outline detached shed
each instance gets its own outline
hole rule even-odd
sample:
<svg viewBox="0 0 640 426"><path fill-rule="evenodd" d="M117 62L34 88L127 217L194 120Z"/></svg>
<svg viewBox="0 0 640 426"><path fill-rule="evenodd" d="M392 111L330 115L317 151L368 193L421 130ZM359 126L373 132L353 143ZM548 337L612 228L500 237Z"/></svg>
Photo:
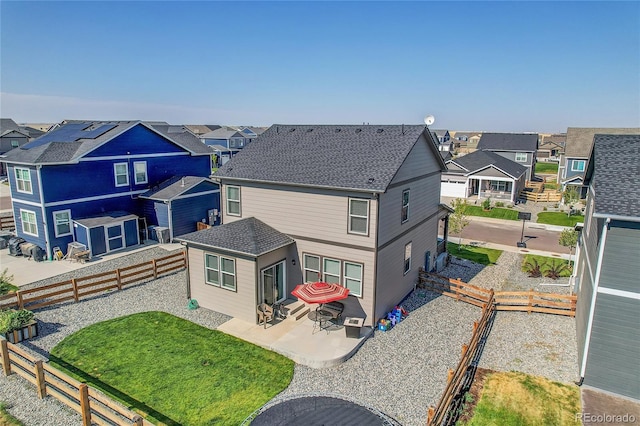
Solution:
<svg viewBox="0 0 640 426"><path fill-rule="evenodd" d="M170 179L142 194L138 197L143 201L143 210L148 225L152 226L168 228L170 241L176 236L196 231L198 222L214 225L219 224L220 208L220 194L219 185L207 178L194 176L185 176Z"/></svg>
<svg viewBox="0 0 640 426"><path fill-rule="evenodd" d="M119 211L107 213L93 217L73 220L74 236L75 241L84 244L90 252L90 256L94 256L108 253L140 244L138 226L138 216L124 211Z"/></svg>

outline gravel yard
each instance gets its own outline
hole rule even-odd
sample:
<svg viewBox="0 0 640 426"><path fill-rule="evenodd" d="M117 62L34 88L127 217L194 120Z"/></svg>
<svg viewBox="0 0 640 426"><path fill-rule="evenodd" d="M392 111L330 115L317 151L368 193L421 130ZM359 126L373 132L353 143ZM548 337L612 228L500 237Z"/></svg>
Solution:
<svg viewBox="0 0 640 426"><path fill-rule="evenodd" d="M296 365L292 384L277 398L309 393L325 393L331 395L341 395L377 409L394 418L404 425L425 425L428 405L436 405L446 384L447 369L455 367L460 357L461 345L469 341L472 331L472 323L480 318L481 310L474 306L419 289L402 303L410 315L389 332L377 331L350 360L334 368L316 369ZM37 312L42 337L30 341L25 347L45 357L49 350L65 337L86 326L101 321L138 312L153 310L165 311L210 328L215 328L229 317L204 309L186 310L185 275L184 271L157 280L80 302L51 307ZM577 379L577 362L574 319L552 315L498 312L482 357L480 366L500 370L518 370L566 382ZM80 417L50 398L38 401L34 387L15 375L6 378L0 374L0 400L10 404L9 412L28 425L81 425ZM456 259L443 273L483 287L536 289L540 287L519 270L520 254L503 253L496 265L485 267ZM96 273L166 255L166 250L151 248L132 255L93 265L86 268L33 284L42 285L71 277ZM555 292L563 287L553 287Z"/></svg>

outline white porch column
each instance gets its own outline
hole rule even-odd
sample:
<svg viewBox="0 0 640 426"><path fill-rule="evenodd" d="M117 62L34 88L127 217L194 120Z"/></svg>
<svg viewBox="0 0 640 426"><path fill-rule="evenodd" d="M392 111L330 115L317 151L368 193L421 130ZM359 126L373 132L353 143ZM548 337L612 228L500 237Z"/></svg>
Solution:
<svg viewBox="0 0 640 426"><path fill-rule="evenodd" d="M478 178L478 199L482 198L481 197L482 189L482 182L483 182L482 178Z"/></svg>

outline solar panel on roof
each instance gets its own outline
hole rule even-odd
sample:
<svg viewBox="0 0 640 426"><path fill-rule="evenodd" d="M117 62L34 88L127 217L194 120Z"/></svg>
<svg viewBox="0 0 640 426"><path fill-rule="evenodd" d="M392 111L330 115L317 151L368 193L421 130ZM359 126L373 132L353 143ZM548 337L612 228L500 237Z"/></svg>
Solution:
<svg viewBox="0 0 640 426"><path fill-rule="evenodd" d="M30 149L53 142L74 142L80 139L94 139L111 130L117 126L117 124L104 124L92 130L87 131L83 130L91 127L91 123L74 123L70 124L67 124L40 137L35 140L23 145L22 149Z"/></svg>

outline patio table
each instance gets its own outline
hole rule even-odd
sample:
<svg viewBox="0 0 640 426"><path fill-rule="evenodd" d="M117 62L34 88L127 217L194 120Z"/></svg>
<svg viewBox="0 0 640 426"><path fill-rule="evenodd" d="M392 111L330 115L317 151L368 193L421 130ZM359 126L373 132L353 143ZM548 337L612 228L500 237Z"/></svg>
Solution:
<svg viewBox="0 0 640 426"><path fill-rule="evenodd" d="M326 323L330 321L333 317L332 313L328 311L320 309L316 309L315 311L311 311L308 316L310 319L314 321L314 332L317 326L321 330L326 328Z"/></svg>

